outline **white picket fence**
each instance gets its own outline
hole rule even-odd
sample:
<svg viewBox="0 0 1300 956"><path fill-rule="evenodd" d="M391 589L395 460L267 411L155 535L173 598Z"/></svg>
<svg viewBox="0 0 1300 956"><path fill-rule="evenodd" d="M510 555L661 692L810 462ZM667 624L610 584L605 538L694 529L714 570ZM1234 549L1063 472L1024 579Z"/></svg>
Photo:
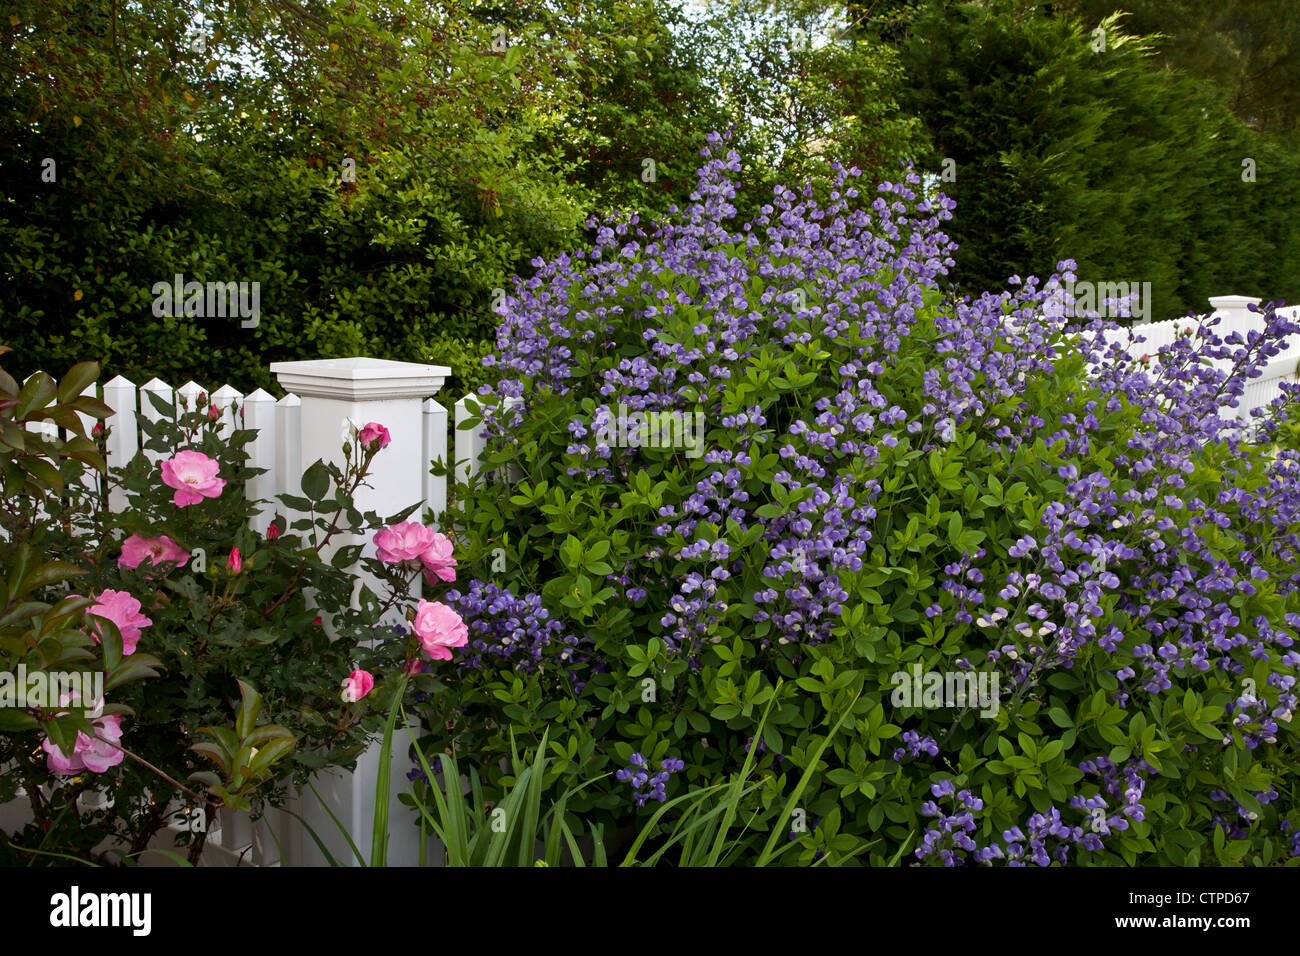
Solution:
<svg viewBox="0 0 1300 956"><path fill-rule="evenodd" d="M289 520L296 516L276 501L280 494L300 495L303 468L321 458L341 465L344 423L360 427L373 420L387 427L393 439L376 460L368 484L356 494L357 508L387 515L412 504L421 504L416 520L429 508L437 521L447 508L447 477L431 474L431 462L446 462L451 452L454 475L463 480L477 470L484 442L476 431L455 429L449 437L449 410L433 398L451 371L446 367L361 358L275 363L271 367L288 394L278 401L262 388L244 395L228 385L209 391L192 381L175 388L156 379L139 386L120 376L83 392L101 398L115 413L105 421L108 466L126 466L144 447L142 420L156 421L164 414L216 408L218 434L229 435L237 426L258 432L247 448L251 466L267 470L247 483L248 499L264 502L249 525L261 535L277 512ZM203 859L207 865L263 865L324 863L325 859L291 814L275 810L255 825L245 813L222 813L218 830L210 832ZM333 813L344 821L357 844L368 856L378 747L363 755L355 774L319 774L316 785ZM410 812L395 801L405 787L407 737L400 733L394 749L391 814L397 836L389 859L401 865L418 860L416 841L400 839ZM292 801L289 808L305 816L337 860L354 860L345 839L313 796ZM127 505L125 493L100 476L85 476L96 491L106 490L110 510L119 511ZM373 557L372 534L338 536L330 550L356 543ZM451 423L458 426L470 415L468 394L455 403ZM156 465L165 455L144 448L145 457ZM55 435L57 427L45 422L32 429ZM166 410L158 410L149 396L160 398ZM163 833L162 845L170 846L173 833ZM83 415L87 431L94 424Z"/></svg>
<svg viewBox="0 0 1300 956"><path fill-rule="evenodd" d="M217 432L227 438L236 427L257 430L257 436L247 448L251 466L267 470L249 482L247 493L250 499L267 501L250 525L263 532L278 508L272 503L279 494L301 495L300 480L304 466L312 463L301 458L302 398L292 393L278 400L260 387L245 396L227 384L209 392L192 380L175 389L155 378L139 386L119 375L103 385L90 385L83 394L100 398L116 412L108 421L107 462L110 468L125 466L143 447L140 419L156 421L162 416L146 395L153 394L177 412L217 408ZM409 446L376 463L389 468L387 458L400 455L421 468L423 505L440 516L447 503L447 478L431 473L427 463L447 461L449 416L447 408L431 397L422 402L418 447ZM455 431L452 447L457 462L476 463L483 441L471 431ZM452 422L458 425L469 416L465 403L474 397L469 394L455 403ZM110 508L120 510L126 501L123 490L109 486ZM143 454L153 464L163 456L147 448ZM54 435L56 428L49 423L39 427ZM429 365L445 377L450 370ZM340 360L356 363L377 361L366 359ZM92 420L82 415L89 429Z"/></svg>
<svg viewBox="0 0 1300 956"><path fill-rule="evenodd" d="M1249 381L1234 413L1236 420L1248 421L1251 410L1266 406L1281 393L1280 383L1295 381L1300 360L1300 335L1289 338L1288 347L1265 366L1260 377ZM1153 360L1161 347L1171 344L1183 335L1195 330L1196 320L1184 317L1175 319L1133 326L1109 336L1107 340L1117 342L1136 358L1150 356ZM1262 331L1262 315L1249 311L1248 304L1261 305L1261 299L1235 295L1214 297L1209 300L1213 310L1209 315L1221 317L1214 330L1223 339L1233 332L1240 332L1244 338L1249 331ZM1294 321L1300 321L1300 305L1280 308L1279 313ZM1222 367L1227 365L1227 361L1219 360L1215 363ZM1145 340L1140 342L1133 340L1139 335Z"/></svg>
<svg viewBox="0 0 1300 956"><path fill-rule="evenodd" d="M393 440L377 460L370 488L358 495L357 507L386 514L418 501L441 517L447 506L447 479L429 474L431 461L446 462L449 450L459 479L477 470L484 442L474 430L455 429L449 437L449 410L433 398L451 371L444 367L361 358L276 363L270 366L288 395L278 400L261 388L245 395L227 385L208 392L192 381L175 388L155 379L138 386L120 376L86 390L113 408L107 442L109 466L126 465L141 448L140 418L156 420L161 414L146 396L157 395L169 409L201 409L205 402L218 408L219 426L227 434L237 426L258 431L249 448L252 466L268 469L248 484L249 499L268 501L250 524L262 534L278 508L271 503L281 494L300 495L302 469L319 458L341 463L341 437L345 421L360 426L374 420L388 427ZM256 824L245 813L222 813L219 830L209 834L204 865L311 865L325 861L294 817L278 809ZM372 824L374 784L379 755L377 745L363 755L354 774L332 772L318 775L317 788L368 858ZM415 830L405 827L411 813L395 801L404 790L408 737L395 740L392 780L390 862L411 865L419 858ZM1247 389L1237 416L1267 403L1279 393L1278 383L1296 379L1300 342L1300 336ZM1187 318L1139 326L1119 334L1132 355L1151 354L1175 339ZM336 859L355 863L343 837L314 798L296 799L288 807L307 818ZM1210 299L1215 314L1222 316L1219 334L1261 328L1260 319L1245 307L1256 299L1228 295ZM451 422L459 426L469 415L466 396L455 403ZM121 509L126 501L120 489L108 488L109 508ZM365 536L337 542L362 545L373 556L373 543ZM1291 306L1287 314L1300 319L1300 306ZM1146 336L1143 344L1131 341L1134 332ZM160 454L146 450L145 454L156 463Z"/></svg>

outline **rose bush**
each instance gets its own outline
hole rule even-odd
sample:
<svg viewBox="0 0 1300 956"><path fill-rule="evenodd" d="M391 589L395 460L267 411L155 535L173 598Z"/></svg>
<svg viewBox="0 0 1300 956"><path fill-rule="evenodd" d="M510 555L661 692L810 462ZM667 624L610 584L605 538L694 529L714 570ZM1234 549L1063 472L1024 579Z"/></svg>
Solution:
<svg viewBox="0 0 1300 956"><path fill-rule="evenodd" d="M953 204L921 192L915 174L860 197L855 170L839 170L828 196L780 188L754 221L735 227L730 176L741 166L713 136L691 206L648 234L636 222L597 224L595 247L545 262L507 298L494 361L500 377L469 424L489 440L483 472L456 488L457 579L446 600L464 622L468 639L446 692L421 703L429 759L448 749L477 768L489 803L509 790L511 741L535 748L549 731L548 793L596 781L568 798L568 811L612 830L644 821L642 806L728 777L754 749L764 784L742 807L756 849L772 830L788 831L802 861L837 857L845 833L872 842L864 862L948 864L1267 864L1296 859L1295 628L1300 623L1297 455L1272 443L1292 390L1259 422L1235 422L1230 414L1246 383L1298 327L1268 309L1257 333L1220 338L1207 320L1144 364L1111 343L1106 323L1047 306L1072 276L1069 262L1045 282L1013 277L1007 290L954 302L941 285L953 251L941 228ZM806 768L814 770L791 818L781 812ZM818 761L816 750L845 711L849 721ZM691 448L685 422L705 422L703 449Z"/></svg>
<svg viewBox="0 0 1300 956"><path fill-rule="evenodd" d="M22 389L0 372L0 438L9 457L0 508L5 534L0 550L6 580L20 583L0 599L0 670L77 668L104 672L104 700L0 709L0 803L14 798L20 786L31 801L33 821L6 844L2 855L24 862L77 859L122 862L141 854L180 805L204 818L187 839L192 860L197 859L217 808L262 810L323 767L350 767L381 725L400 687L434 695L442 686L421 662L423 635L390 624L393 615L413 620L425 564L418 551L410 568L361 557L361 544L339 545L339 535L388 537L412 532L405 512L388 518L356 509L353 498L391 437L378 422L347 432L343 467L316 462L303 473L301 496L282 495L270 523L245 496L245 482L255 474L244 448L255 434L241 427L225 433L204 400L177 412L151 394L160 420L142 419L146 447L126 466L107 477L127 495L125 511L107 508L107 482L85 480L104 470L102 453L80 428L76 413L105 418L108 408L79 394L97 371L90 366L76 368L61 386L48 379ZM14 430L43 416L74 433L65 444L25 438ZM110 792L112 805L86 810L76 798L91 789ZM359 606L353 606L355 564L382 586L361 588ZM451 657L453 620L443 619L439 657ZM435 530L415 527L428 547L445 540ZM441 543L428 560L455 564ZM82 595L61 593L71 579Z"/></svg>

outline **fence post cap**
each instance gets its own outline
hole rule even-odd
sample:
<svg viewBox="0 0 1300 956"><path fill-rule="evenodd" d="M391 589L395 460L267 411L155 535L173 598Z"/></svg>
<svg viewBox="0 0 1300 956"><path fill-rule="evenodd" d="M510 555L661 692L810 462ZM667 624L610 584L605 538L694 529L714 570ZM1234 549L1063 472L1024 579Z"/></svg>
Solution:
<svg viewBox="0 0 1300 956"><path fill-rule="evenodd" d="M1239 295L1225 295L1223 296L1211 296L1208 300L1215 311L1236 310L1246 310L1250 304L1260 305L1262 298Z"/></svg>
<svg viewBox="0 0 1300 956"><path fill-rule="evenodd" d="M418 363L403 362L363 357L278 362L270 364L270 369L285 390L298 395L345 399L353 401L379 400L411 397L424 398L437 393L451 373L450 367Z"/></svg>

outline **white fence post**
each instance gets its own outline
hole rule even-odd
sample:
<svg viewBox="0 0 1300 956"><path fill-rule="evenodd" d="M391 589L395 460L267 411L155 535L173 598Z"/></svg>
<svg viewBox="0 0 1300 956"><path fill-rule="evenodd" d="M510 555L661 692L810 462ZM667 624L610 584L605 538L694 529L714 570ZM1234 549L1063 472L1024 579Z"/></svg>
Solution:
<svg viewBox="0 0 1300 956"><path fill-rule="evenodd" d="M425 427L423 401L438 391L451 371L447 367L364 358L272 363L271 368L285 390L301 398L301 422L297 443L302 469L319 459L343 465L342 436L346 421L360 427L373 420L389 429L392 443L378 455L366 488L360 489L355 502L359 510L373 510L382 515L425 501ZM381 747L377 742L359 757L356 773L327 772L316 775L317 790L349 832L364 856L370 853L374 808L374 788ZM314 798L303 797L303 814L336 859L356 862L343 837ZM406 827L411 814L395 799L405 789L406 753L410 735L398 734L393 742L396 757L391 768L390 825ZM390 845L389 861L393 866L418 864L418 840L395 840ZM373 529L362 536L342 536L334 545L362 544L366 555L374 556ZM318 865L325 861L315 846L303 845L301 862Z"/></svg>

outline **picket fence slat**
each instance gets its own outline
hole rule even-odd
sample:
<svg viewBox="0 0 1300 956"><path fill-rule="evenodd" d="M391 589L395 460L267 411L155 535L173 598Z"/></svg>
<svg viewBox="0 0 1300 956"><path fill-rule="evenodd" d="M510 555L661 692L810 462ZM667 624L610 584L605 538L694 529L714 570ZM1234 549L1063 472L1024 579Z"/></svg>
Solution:
<svg viewBox="0 0 1300 956"><path fill-rule="evenodd" d="M178 410L189 412L200 410L201 402L206 393L202 386L191 379L175 390Z"/></svg>
<svg viewBox="0 0 1300 956"><path fill-rule="evenodd" d="M239 404L244 395L227 384L222 386L212 393L210 402L218 409L218 436L224 440L229 440L236 429L240 427L238 415Z"/></svg>
<svg viewBox="0 0 1300 956"><path fill-rule="evenodd" d="M467 482L472 475L477 474L479 462L486 446L486 442L478 428L462 429L462 424L472 416L466 402L472 397L467 395L455 403L454 410L455 435L454 440L455 472L457 483Z"/></svg>
<svg viewBox="0 0 1300 956"><path fill-rule="evenodd" d="M155 377L140 387L139 403L139 414L145 420L151 423L155 423L161 420L164 414L155 407L155 402L150 400L147 393L154 394L166 404L175 407L174 390L169 386ZM161 452L148 448L144 448L145 457L151 466L157 466L164 456Z"/></svg>
<svg viewBox="0 0 1300 956"><path fill-rule="evenodd" d="M428 463L437 462L446 463L448 414L447 409L430 397L423 403L424 449L422 461ZM426 508L431 509L435 515L435 521L440 521L447 505L446 475L436 476L427 471L424 477L424 497Z"/></svg>
<svg viewBox="0 0 1300 956"><path fill-rule="evenodd" d="M280 479L278 443L280 434L276 399L263 389L259 388L245 396L242 411L242 427L257 432L247 447L252 467L267 469L264 473L253 477L248 484L248 495L251 500L265 500L256 515L250 518L250 529L263 534L276 513L274 498L280 491L278 483Z"/></svg>
<svg viewBox="0 0 1300 956"><path fill-rule="evenodd" d="M301 398L290 393L276 403L276 438L275 473L277 477L276 494L301 495L301 483L302 467L300 447L297 439L301 431Z"/></svg>

